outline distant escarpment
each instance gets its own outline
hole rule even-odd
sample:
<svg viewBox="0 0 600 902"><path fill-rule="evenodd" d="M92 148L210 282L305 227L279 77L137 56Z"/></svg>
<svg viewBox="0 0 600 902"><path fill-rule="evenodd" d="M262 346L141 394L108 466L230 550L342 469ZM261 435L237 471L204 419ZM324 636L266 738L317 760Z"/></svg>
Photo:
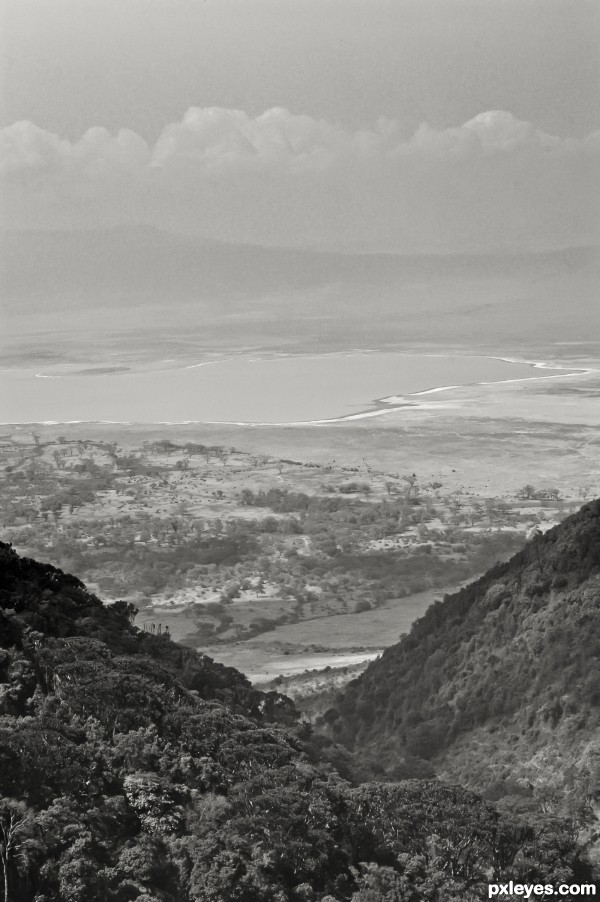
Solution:
<svg viewBox="0 0 600 902"><path fill-rule="evenodd" d="M395 774L425 758L440 775L498 798L514 789L535 793L549 801L559 798L592 804L600 789L600 501L594 501L553 529L535 537L508 562L497 565L477 581L432 606L399 643L386 650L360 677L348 685L325 719L335 736L359 755L377 759L384 768Z"/></svg>
<svg viewBox="0 0 600 902"><path fill-rule="evenodd" d="M134 608L121 602L106 607L77 580L50 566L19 557L10 546L0 543L0 902L371 902L388 899L409 902L477 902L487 894L487 882L567 883L592 882L595 874L567 824L500 814L491 803L466 790L437 782L367 783L354 788L329 764L320 763L323 748L331 762L337 751L296 720L296 712L288 698L254 690L242 675L164 637L141 632L133 626Z"/></svg>

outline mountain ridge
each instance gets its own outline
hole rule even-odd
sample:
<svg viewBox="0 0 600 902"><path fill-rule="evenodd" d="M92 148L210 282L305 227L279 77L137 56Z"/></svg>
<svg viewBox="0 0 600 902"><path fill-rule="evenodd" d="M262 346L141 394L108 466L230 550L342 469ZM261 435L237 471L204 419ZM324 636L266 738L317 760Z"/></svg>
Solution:
<svg viewBox="0 0 600 902"><path fill-rule="evenodd" d="M68 280L85 275L89 283L103 278L107 285L132 280L141 287L145 284L142 262L153 272L149 285L158 277L173 276L172 266L187 266L196 276L201 272L218 272L225 288L237 283L247 289L292 285L298 288L341 279L380 283L408 275L431 277L504 274L508 262L513 271L529 272L546 266L554 273L599 263L600 246L590 245L570 247L554 251L534 251L508 250L482 254L455 253L399 254L381 252L355 253L318 249L219 242L150 227L118 228L110 229L70 230L3 230L0 234L2 281L5 294L28 291L48 294L59 277L68 285ZM152 256L157 254L159 266L153 266ZM85 265L85 272L79 274L77 264ZM119 271L105 264L119 265Z"/></svg>
<svg viewBox="0 0 600 902"><path fill-rule="evenodd" d="M41 350L53 357L64 342L71 341L66 360L74 353L139 352L141 330L168 357L189 349L192 337L197 347L218 350L266 347L277 352L295 347L303 350L426 345L474 350L493 348L505 354L547 354L559 334L563 341L588 341L597 313L596 292L600 270L600 256L596 247L532 254L405 256L367 254L357 255L319 251L208 243L157 231L4 232L0 250L0 279L7 348L11 353L25 344L25 360L32 342ZM86 338L90 315L94 317L94 339Z"/></svg>

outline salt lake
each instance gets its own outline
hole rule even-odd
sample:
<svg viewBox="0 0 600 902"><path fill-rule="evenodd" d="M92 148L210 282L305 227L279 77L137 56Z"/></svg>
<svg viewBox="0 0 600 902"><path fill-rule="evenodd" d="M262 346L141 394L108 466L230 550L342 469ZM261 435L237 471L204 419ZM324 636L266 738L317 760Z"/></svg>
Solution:
<svg viewBox="0 0 600 902"><path fill-rule="evenodd" d="M570 372L538 364L482 356L397 353L377 351L359 351L340 354L259 357L237 356L187 365L164 361L153 367L133 368L123 365L61 366L42 370L10 369L1 370L0 421L6 423L72 422L293 424L327 422L382 415L389 411L442 399L444 391L452 387L563 376Z"/></svg>

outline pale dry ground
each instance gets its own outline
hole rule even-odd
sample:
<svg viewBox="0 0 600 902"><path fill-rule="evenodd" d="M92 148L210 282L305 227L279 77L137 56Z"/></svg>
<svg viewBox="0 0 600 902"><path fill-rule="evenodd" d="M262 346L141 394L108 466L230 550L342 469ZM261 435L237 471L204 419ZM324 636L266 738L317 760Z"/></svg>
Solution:
<svg viewBox="0 0 600 902"><path fill-rule="evenodd" d="M561 365L596 368L592 373L555 379L464 387L429 396L428 408L394 411L380 417L321 426L222 426L206 424L164 425L79 424L36 426L32 430L49 438L67 434L72 439L114 440L123 447L138 448L143 442L168 438L179 443L188 441L231 446L248 453L322 464L357 467L366 475L369 468L389 473L416 472L420 481L437 480L443 482L445 491L464 489L489 496L512 494L527 482L540 487L558 487L564 494L577 496L580 490L587 488L590 495L600 494L600 358L575 357L560 360ZM32 427L0 426L0 436L26 441L31 440ZM222 508L216 503L215 514Z"/></svg>
<svg viewBox="0 0 600 902"><path fill-rule="evenodd" d="M321 674L325 668L337 669L352 666L352 676L357 676L359 672L380 654L382 649L368 652L345 653L341 652L329 652L308 654L304 653L284 655L271 654L262 656L252 649L231 651L227 649L207 649L206 653L225 665L232 666L244 673L251 682L258 685L269 682L278 676L291 677L313 671ZM345 676L338 676L337 682L340 686L345 680Z"/></svg>
<svg viewBox="0 0 600 902"><path fill-rule="evenodd" d="M253 685L265 691L275 690L289 696L301 710L304 718L312 719L317 715L323 713L330 705L331 693L340 689L363 672L373 658L356 663L348 662L339 664L339 659L331 658L332 663L323 667L319 664L317 669L307 669L290 672L283 672L276 677L265 680L257 679Z"/></svg>

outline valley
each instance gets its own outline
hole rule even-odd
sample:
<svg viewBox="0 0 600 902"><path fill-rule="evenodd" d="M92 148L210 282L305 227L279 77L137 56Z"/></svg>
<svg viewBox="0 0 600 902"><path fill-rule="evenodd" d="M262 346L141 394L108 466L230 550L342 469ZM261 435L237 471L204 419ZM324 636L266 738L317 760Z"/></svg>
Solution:
<svg viewBox="0 0 600 902"><path fill-rule="evenodd" d="M0 125L0 246L0 902L450 902L579 900L600 895L600 106L600 4L587 0L397 0L183 0L174 4L153 0L4 0L3 119Z"/></svg>
<svg viewBox="0 0 600 902"><path fill-rule="evenodd" d="M0 427L0 490L4 499L0 538L20 551L77 574L107 602L124 599L138 608L137 625L145 631L162 632L243 671L257 684L284 678L291 696L302 696L306 670L320 672L319 686L338 685L400 638L433 602L517 551L533 532L549 529L600 490L597 457L599 439L593 421L597 378L594 370L581 377L457 389L448 393L451 407L391 413L379 419L319 427L245 427L192 424L169 427L156 425L74 424ZM537 417L525 422L525 412L535 410Z"/></svg>

